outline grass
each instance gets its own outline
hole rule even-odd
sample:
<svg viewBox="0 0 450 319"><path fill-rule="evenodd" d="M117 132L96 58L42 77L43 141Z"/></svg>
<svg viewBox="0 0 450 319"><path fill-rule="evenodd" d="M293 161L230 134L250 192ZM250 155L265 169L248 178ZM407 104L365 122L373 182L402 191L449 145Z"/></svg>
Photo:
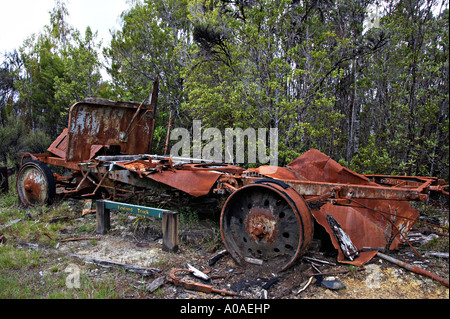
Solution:
<svg viewBox="0 0 450 319"><path fill-rule="evenodd" d="M95 236L95 218L84 218L82 226L77 219L81 218L81 206L73 202L60 202L54 205L28 209L20 207L13 183L10 183L10 192L6 194L0 194L0 228L13 220L21 220L1 230L0 234L5 240L0 243L0 299L100 299L133 298L148 297L142 287L137 287L136 282L146 280L137 275L113 267L106 270L94 264L85 263L53 251L56 245L64 233L70 232L72 237L78 237ZM75 265L79 271L79 287L70 287L67 283L70 267ZM33 243L53 250L38 250L20 246L21 242ZM98 244L95 240L85 241L91 245Z"/></svg>
<svg viewBox="0 0 450 319"><path fill-rule="evenodd" d="M421 216L426 218L430 218L430 220L424 220L429 223L435 220L441 219L441 227L434 227L433 231L434 230L438 232L445 232L444 228L448 230L449 224L448 213L441 210L438 210L429 205L425 205L424 203L416 203L416 207L419 211ZM437 236L427 243L421 246L420 249L424 251L428 251L449 252L449 241L448 237L442 236ZM429 225L420 222L416 223L417 227L429 227Z"/></svg>
<svg viewBox="0 0 450 319"><path fill-rule="evenodd" d="M89 299L146 298L150 297L159 298L164 292L160 289L156 290L151 296L146 293L144 286L136 283L146 281L141 276L112 267L106 270L96 265L72 259L66 255L53 252L59 238L70 232L70 237L95 237L96 222L94 216L85 216L80 223L82 203L69 201L59 202L54 205L28 209L22 208L19 204L13 183L10 183L10 193L0 195L0 228L13 220L21 220L1 230L0 233L7 241L0 243L0 299ZM188 229L194 229L202 222L197 211L186 207L180 216L180 227ZM201 240L204 246L215 246L220 240L220 230L212 227L212 238L207 239L205 233L199 240L192 244L198 246ZM71 273L67 270L75 265L80 271L80 288L70 288L67 284L68 277ZM135 229L149 225L154 225L161 222L146 217L136 216L132 222ZM435 250L448 251L448 238L439 238L428 243ZM52 248L52 251L39 250L24 248L18 244L21 242L34 243L47 248ZM122 225L130 222L128 214L117 214L115 221L116 225ZM170 254L168 259L161 259L151 266L158 268L170 268ZM421 207L421 214L434 215L438 213L427 207ZM94 240L85 242L94 247L98 242Z"/></svg>
<svg viewBox="0 0 450 319"><path fill-rule="evenodd" d="M73 266L74 261L64 257L57 257L47 252L20 248L9 245L0 245L0 299L102 299L121 298L138 293L143 293L135 290L133 284L137 279L132 275L116 270L97 276L98 270L94 265L80 263L76 265L79 270L79 287L72 288L66 284L69 274L67 270L69 266Z"/></svg>

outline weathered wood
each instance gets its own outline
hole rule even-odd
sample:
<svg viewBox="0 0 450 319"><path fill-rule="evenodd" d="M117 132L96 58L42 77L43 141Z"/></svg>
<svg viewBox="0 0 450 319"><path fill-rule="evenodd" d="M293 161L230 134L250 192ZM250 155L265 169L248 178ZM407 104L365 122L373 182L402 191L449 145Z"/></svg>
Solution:
<svg viewBox="0 0 450 319"><path fill-rule="evenodd" d="M336 220L335 218L328 214L327 215L327 220L330 226L333 231L334 235L338 242L344 255L350 260L353 261L359 254L358 250L354 244L352 242L349 236L345 233L340 225Z"/></svg>
<svg viewBox="0 0 450 319"><path fill-rule="evenodd" d="M164 285L166 281L166 277L164 276L160 276L151 282L150 284L146 285L146 289L150 292L152 293L153 292L159 288L163 285Z"/></svg>
<svg viewBox="0 0 450 319"><path fill-rule="evenodd" d="M144 275L151 275L156 272L157 273L161 272L161 270L156 268L142 267L142 266L126 264L116 262L112 261L89 257L73 254L69 253L68 256L76 258L81 259L87 262L91 262L97 264L105 266L114 266L126 269L126 270Z"/></svg>
<svg viewBox="0 0 450 319"><path fill-rule="evenodd" d="M34 249L43 250L54 253L61 254L71 257L80 259L86 262L90 262L104 266L114 266L126 269L126 270L130 271L144 275L151 275L155 273L159 273L162 271L157 268L145 267L137 265L125 264L112 261L89 257L79 255L70 253L65 253L61 251L40 246L40 245L32 243L20 242L19 244L22 246L29 247Z"/></svg>
<svg viewBox="0 0 450 319"><path fill-rule="evenodd" d="M314 278L315 277L311 276L303 288L302 288L295 294L297 295L301 293L303 291L310 285Z"/></svg>
<svg viewBox="0 0 450 319"><path fill-rule="evenodd" d="M317 262L330 265L335 266L337 265L334 263L323 260L322 260L315 258L311 257L303 256L303 258L309 261L316 262Z"/></svg>
<svg viewBox="0 0 450 319"><path fill-rule="evenodd" d="M163 212L162 225L163 243L162 247L163 251L170 252L178 252L178 244L179 213L170 211Z"/></svg>
<svg viewBox="0 0 450 319"><path fill-rule="evenodd" d="M221 251L212 257L210 259L208 263L210 267L211 266L214 265L218 260L224 256L229 254L230 253L226 250L223 250Z"/></svg>
<svg viewBox="0 0 450 319"><path fill-rule="evenodd" d="M15 219L0 227L0 230L2 230L8 227L9 227L14 224L18 222L22 221L22 219Z"/></svg>
<svg viewBox="0 0 450 319"><path fill-rule="evenodd" d="M99 234L106 234L107 231L111 229L110 222L110 210L105 208L104 201L102 200L97 200L96 205L96 216L97 228L96 232Z"/></svg>

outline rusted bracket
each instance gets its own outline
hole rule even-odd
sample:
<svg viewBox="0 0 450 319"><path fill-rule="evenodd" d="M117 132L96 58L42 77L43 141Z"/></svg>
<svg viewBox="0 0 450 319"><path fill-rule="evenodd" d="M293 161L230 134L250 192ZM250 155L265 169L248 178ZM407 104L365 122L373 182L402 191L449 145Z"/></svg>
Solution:
<svg viewBox="0 0 450 319"><path fill-rule="evenodd" d="M223 296L227 295L230 296L235 296L239 295L235 292L226 290L222 290L214 288L213 286L195 282L188 280L183 280L180 278L176 277L176 273L181 272L187 272L192 273L195 271L188 269L173 269L170 273L170 278L167 280L175 285L190 290L198 291L206 293L217 293Z"/></svg>
<svg viewBox="0 0 450 319"><path fill-rule="evenodd" d="M136 111L131 120L125 132L120 133L119 140L122 142L127 142L128 136L131 128L134 123L137 116L141 110L142 107L145 101L143 101L139 106Z"/></svg>

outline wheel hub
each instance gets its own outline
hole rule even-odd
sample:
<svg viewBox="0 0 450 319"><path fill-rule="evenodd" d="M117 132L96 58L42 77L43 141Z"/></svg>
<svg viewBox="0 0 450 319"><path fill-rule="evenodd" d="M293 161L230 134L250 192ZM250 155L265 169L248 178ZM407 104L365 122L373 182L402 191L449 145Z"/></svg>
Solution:
<svg viewBox="0 0 450 319"><path fill-rule="evenodd" d="M246 228L247 232L251 238L255 241L264 241L268 243L272 243L275 239L277 234L276 227L277 221L273 215L270 210L258 207L255 207L250 210L246 222Z"/></svg>
<svg viewBox="0 0 450 319"><path fill-rule="evenodd" d="M24 164L18 173L17 180L17 190L19 198L22 204L26 206L42 205L51 203L55 195L55 183L50 169L44 164L38 161L31 161Z"/></svg>

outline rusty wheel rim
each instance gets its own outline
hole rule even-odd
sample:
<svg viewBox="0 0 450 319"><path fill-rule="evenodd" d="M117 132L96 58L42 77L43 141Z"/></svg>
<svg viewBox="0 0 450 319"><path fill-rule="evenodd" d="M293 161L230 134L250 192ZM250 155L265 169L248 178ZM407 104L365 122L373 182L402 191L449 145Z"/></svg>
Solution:
<svg viewBox="0 0 450 319"><path fill-rule="evenodd" d="M24 206L34 206L47 204L51 204L55 195L55 184L53 176L49 168L43 163L36 161L31 161L24 164L18 172L16 185L19 198L21 202Z"/></svg>
<svg viewBox="0 0 450 319"><path fill-rule="evenodd" d="M286 270L307 248L312 238L312 221L310 212L300 195L291 189L285 189L275 184L252 184L238 190L229 197L222 210L221 219L221 233L224 244L231 255L240 265L248 263L257 265L266 270L274 272Z"/></svg>

